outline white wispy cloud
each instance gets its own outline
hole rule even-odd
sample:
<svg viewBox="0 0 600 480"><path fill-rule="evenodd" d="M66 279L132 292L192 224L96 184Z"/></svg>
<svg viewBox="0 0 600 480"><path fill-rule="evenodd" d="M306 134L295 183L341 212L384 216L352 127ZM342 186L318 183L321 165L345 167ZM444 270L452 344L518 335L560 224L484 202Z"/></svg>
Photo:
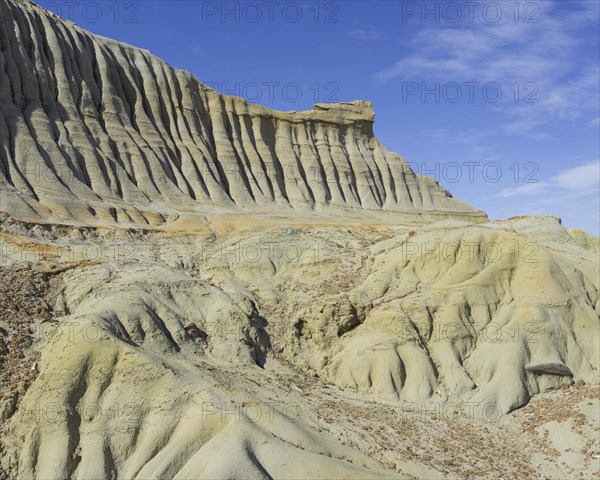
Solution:
<svg viewBox="0 0 600 480"><path fill-rule="evenodd" d="M350 31L350 35L354 38L361 41L375 41L379 40L383 37L380 32L372 26L367 29L357 29Z"/></svg>
<svg viewBox="0 0 600 480"><path fill-rule="evenodd" d="M530 135L546 139L541 127L553 119L573 120L599 111L600 99L598 94L600 73L597 61L582 61L577 49L594 48L594 39L589 37L590 29L596 29L600 20L599 1L568 2L569 8L555 1L534 2L540 9L536 15L537 23L515 22L510 9L512 2L502 3L504 14L501 21L495 23L485 22L433 25L420 29L408 47L408 53L391 65L374 74L374 78L381 82L388 82L396 79L433 82L478 82L482 85L494 82L502 87L502 100L493 107L507 116L503 129L505 133Z"/></svg>
<svg viewBox="0 0 600 480"><path fill-rule="evenodd" d="M590 128L592 128L600 126L600 117L595 117L587 123L587 127Z"/></svg>
<svg viewBox="0 0 600 480"><path fill-rule="evenodd" d="M575 190L595 188L599 188L600 184L600 161L596 161L581 165L561 172L551 180L557 187L570 190Z"/></svg>
<svg viewBox="0 0 600 480"><path fill-rule="evenodd" d="M539 196L553 193L571 198L592 195L598 195L600 192L600 160L598 160L576 166L559 172L554 176L548 180L535 183L529 183L513 188L504 189L495 196L505 198L517 196Z"/></svg>
<svg viewBox="0 0 600 480"><path fill-rule="evenodd" d="M476 129L469 129L458 132L450 131L445 128L437 128L439 129L424 130L423 133L426 139L430 142L444 144L454 144L471 145L476 144L482 140L492 135L494 132L490 130Z"/></svg>

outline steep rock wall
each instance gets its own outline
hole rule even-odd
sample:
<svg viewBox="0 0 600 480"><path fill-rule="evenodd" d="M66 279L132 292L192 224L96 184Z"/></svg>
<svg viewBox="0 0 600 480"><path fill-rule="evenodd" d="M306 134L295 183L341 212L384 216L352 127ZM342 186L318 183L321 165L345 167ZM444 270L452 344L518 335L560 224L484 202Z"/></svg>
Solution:
<svg viewBox="0 0 600 480"><path fill-rule="evenodd" d="M1 0L4 19L0 24L0 83L2 90L0 105L0 182L2 186L1 209L20 219L31 221L91 223L103 222L157 225L176 218L183 212L239 211L274 212L323 210L382 211L430 218L451 217L484 221L485 214L455 199L434 180L414 174L402 157L386 150L373 135L374 114L370 102L359 101L336 104L319 104L310 112L278 112L249 103L240 98L221 95L196 80L190 73L173 68L148 52L89 33L25 0Z"/></svg>

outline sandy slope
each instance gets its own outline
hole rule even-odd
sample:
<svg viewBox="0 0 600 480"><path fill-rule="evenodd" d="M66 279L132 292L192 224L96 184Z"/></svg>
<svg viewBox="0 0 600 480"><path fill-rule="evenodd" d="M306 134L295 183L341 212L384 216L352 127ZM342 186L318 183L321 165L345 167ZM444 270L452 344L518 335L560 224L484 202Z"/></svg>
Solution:
<svg viewBox="0 0 600 480"><path fill-rule="evenodd" d="M2 465L10 477L31 478L193 478L358 478L396 476L476 478L528 478L543 474L555 477L597 474L598 428L591 415L597 406L598 361L598 254L581 246L552 216L479 225L444 222L418 228L281 227L252 232L187 236L125 231L29 226L8 220L3 225L3 260L7 269L36 267L21 261L48 258L37 267L53 279L48 297L53 323L33 321L32 350L42 351L41 361L15 403L3 402ZM449 249L442 260L423 262L417 245L433 245L440 239L466 247L472 241L474 257L464 263ZM564 401L576 394L586 417L583 428L575 405L564 417ZM515 245L536 243L534 257L517 257ZM493 242L507 254L497 259L483 254ZM583 381L586 385L562 394L561 386ZM540 393L543 401L518 409Z"/></svg>

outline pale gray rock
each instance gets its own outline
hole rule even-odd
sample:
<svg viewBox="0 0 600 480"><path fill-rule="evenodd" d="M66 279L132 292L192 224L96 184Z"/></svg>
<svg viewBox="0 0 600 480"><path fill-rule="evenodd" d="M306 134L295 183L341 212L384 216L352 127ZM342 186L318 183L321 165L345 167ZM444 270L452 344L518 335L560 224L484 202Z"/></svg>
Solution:
<svg viewBox="0 0 600 480"><path fill-rule="evenodd" d="M2 0L3 20L0 24L0 83L2 90L0 105L0 160L1 210L21 220L89 224L125 224L151 227L171 222L185 212L200 222L203 217L193 215L221 208L234 213L249 208L267 215L305 211L362 212L372 218L385 211L420 219L454 217L484 222L485 214L455 199L432 179L414 174L402 157L385 149L373 135L374 113L370 102L359 101L334 104L316 104L313 111L283 112L270 110L239 98L222 95L196 80L190 73L172 67L146 51L93 35L25 0Z"/></svg>
<svg viewBox="0 0 600 480"><path fill-rule="evenodd" d="M29 382L0 393L0 477L17 478L498 478L575 477L560 466L562 458L530 461L534 448L504 424L517 409L558 392L562 384L576 383L579 404L598 408L582 394L598 392L600 360L600 284L598 237L563 227L557 217L523 217L488 223L483 213L454 199L433 180L413 174L401 157L386 150L374 137L372 104L360 101L317 105L310 112L277 112L214 91L143 50L90 34L25 0L2 0L0 27L0 266L17 270L14 279L30 269L56 280L43 303L52 314L39 332L40 320L31 319L34 340L24 353L41 352ZM572 438L594 454L592 426L557 443L564 450ZM8 330L0 330L0 361L13 346ZM14 354L9 381L24 375L21 358ZM1 301L0 314L11 319L15 306ZM590 457L581 472L597 473ZM439 418L447 407L457 418ZM415 420L406 415L406 405L417 414ZM571 465L583 465L583 458L573 457Z"/></svg>

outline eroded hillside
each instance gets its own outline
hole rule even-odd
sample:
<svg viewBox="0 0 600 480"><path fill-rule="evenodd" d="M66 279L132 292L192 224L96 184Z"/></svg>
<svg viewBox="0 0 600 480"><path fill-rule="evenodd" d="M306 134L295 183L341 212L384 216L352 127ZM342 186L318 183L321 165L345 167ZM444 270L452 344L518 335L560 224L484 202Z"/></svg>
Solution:
<svg viewBox="0 0 600 480"><path fill-rule="evenodd" d="M278 227L266 230L193 235L167 235L141 231L25 225L8 219L3 225L3 261L8 265L45 265L43 271L58 272L62 287L52 289L51 321L30 318L34 350L43 352L33 381L10 409L2 435L2 467L13 476L60 478L71 473L75 478L244 477L252 470L260 478L282 477L347 478L453 475L492 479L500 472L517 479L554 471L556 479L576 471L595 472L598 424L586 402L598 402L589 386L598 384L598 253L581 246L553 217L524 219L480 225L449 221L418 228ZM552 440L539 434L552 420L532 406L527 415L518 410L536 396L568 395L577 385L586 429L574 422L572 435L581 440L574 461L558 467ZM463 448L484 449L477 462L464 461ZM478 436L469 446L456 444L463 435ZM438 443L424 437L449 430ZM206 462L206 451L217 452Z"/></svg>

